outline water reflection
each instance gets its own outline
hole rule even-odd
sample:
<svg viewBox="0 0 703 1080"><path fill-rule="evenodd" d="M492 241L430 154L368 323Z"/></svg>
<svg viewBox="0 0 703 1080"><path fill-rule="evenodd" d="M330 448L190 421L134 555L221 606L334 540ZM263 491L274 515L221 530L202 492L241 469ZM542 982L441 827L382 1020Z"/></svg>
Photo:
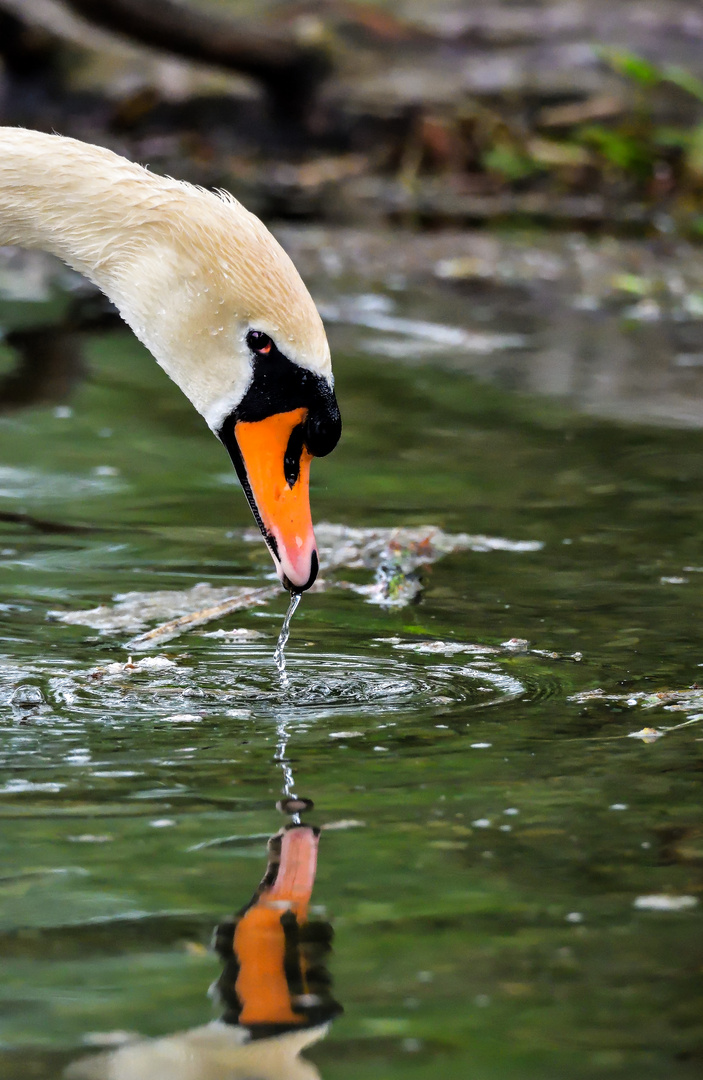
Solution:
<svg viewBox="0 0 703 1080"><path fill-rule="evenodd" d="M87 290L72 301L61 318L48 325L32 326L15 329L5 334L4 341L10 348L16 359L14 367L0 378L0 414L35 406L60 403L70 400L87 375L87 366L82 355L82 346L86 334L116 329L123 324L114 306L102 296Z"/></svg>
<svg viewBox="0 0 703 1080"><path fill-rule="evenodd" d="M322 1038L341 1007L331 996L326 960L331 947L332 929L328 922L308 919L308 908L315 880L320 829L291 821L269 839L267 869L251 900L236 915L215 927L214 946L225 967L210 992L223 1004L225 1012L218 1021L161 1038L134 1041L109 1052L85 1058L68 1067L66 1080L240 1080L320 1080L317 1069L299 1055L305 1048ZM313 808L309 800L295 800L297 810Z"/></svg>

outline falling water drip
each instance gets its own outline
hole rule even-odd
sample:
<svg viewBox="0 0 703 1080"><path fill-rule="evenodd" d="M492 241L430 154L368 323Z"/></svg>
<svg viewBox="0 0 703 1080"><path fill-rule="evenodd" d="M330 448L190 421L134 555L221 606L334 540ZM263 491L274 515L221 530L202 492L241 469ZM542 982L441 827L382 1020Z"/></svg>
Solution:
<svg viewBox="0 0 703 1080"><path fill-rule="evenodd" d="M292 593L289 606L280 632L276 648L274 654L274 661L284 688L288 688L289 680L286 672L285 649L289 637L291 620L300 602L302 593Z"/></svg>
<svg viewBox="0 0 703 1080"><path fill-rule="evenodd" d="M286 670L285 649L289 638L291 621L302 597L302 593L291 593L290 603L283 622L274 654L274 660L283 688L288 689L289 681ZM295 798L293 773L286 757L287 742L289 738L285 720L281 719L277 724L277 732L278 740L275 760L281 765L283 773L283 785L282 792L285 799ZM300 814L296 812L290 816L294 824L301 824Z"/></svg>
<svg viewBox="0 0 703 1080"><path fill-rule="evenodd" d="M281 720L277 725L277 732L278 740L275 759L281 766L283 773L283 782L282 793L285 798L295 798L294 788L295 784L292 770L286 756L287 743L289 737L285 722ZM298 812L291 815L293 823L300 824L300 816ZM296 604L288 613L287 620L295 609ZM283 664L283 675L285 671L285 664ZM285 639L282 644L285 646ZM279 638L279 647L281 642Z"/></svg>

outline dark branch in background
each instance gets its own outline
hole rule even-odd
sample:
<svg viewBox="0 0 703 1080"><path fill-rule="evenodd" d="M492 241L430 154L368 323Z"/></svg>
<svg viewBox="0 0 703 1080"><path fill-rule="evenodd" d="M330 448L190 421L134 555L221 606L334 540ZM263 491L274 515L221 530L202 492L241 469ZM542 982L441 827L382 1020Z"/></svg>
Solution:
<svg viewBox="0 0 703 1080"><path fill-rule="evenodd" d="M332 69L331 60L322 48L303 45L291 36L249 28L228 18L199 11L176 0L64 0L65 5L95 25L153 48L250 76L263 84L277 118L283 121L300 122L304 120L320 84Z"/></svg>

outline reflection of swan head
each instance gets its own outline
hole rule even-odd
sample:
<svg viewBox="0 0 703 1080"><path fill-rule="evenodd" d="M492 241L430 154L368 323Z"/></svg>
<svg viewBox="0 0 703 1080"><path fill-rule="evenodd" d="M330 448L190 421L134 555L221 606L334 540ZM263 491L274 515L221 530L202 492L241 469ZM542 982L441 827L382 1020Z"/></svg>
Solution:
<svg viewBox="0 0 703 1080"><path fill-rule="evenodd" d="M217 926L213 942L226 967L214 988L226 1008L224 1020L156 1039L136 1039L115 1050L85 1058L68 1067L66 1080L321 1080L316 1068L298 1055L309 1045L321 1039L328 1031L328 1021L342 1010L329 994L329 979L324 968L324 958L330 947L331 929L328 924L307 922L307 909L315 879L319 828L291 823L269 840L267 872L249 904L235 917Z"/></svg>
<svg viewBox="0 0 703 1080"><path fill-rule="evenodd" d="M119 1049L80 1060L69 1067L65 1074L66 1080L321 1080L316 1067L299 1056L306 1047L325 1036L328 1025L289 1032L272 1038L249 1041L247 1029L215 1022L188 1031L156 1039L146 1039L126 1044Z"/></svg>

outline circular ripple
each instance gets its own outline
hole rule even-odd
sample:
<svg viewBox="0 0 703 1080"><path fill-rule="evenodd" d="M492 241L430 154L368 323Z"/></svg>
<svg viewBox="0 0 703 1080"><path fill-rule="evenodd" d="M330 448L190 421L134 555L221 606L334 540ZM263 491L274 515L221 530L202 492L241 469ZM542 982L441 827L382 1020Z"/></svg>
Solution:
<svg viewBox="0 0 703 1080"><path fill-rule="evenodd" d="M344 713L382 715L394 712L441 710L444 714L454 707L485 708L518 698L531 701L537 689L533 679L517 680L497 659L465 663L416 654L399 656L330 654L292 650L287 655L287 672L282 681L267 645L237 645L210 652L193 663L182 661L163 670L126 671L97 677L95 670L79 674L75 669L52 673L40 680L46 688L46 705L33 711L51 713L54 717L79 722L80 718L128 719L134 717L196 722L216 712L241 710L273 716L319 718Z"/></svg>
<svg viewBox="0 0 703 1080"><path fill-rule="evenodd" d="M480 667L461 664L425 662L419 658L404 658L334 654L309 654L292 651L288 654L285 683L280 679L266 650L253 649L228 654L226 661L227 699L234 704L317 713L322 716L343 711L382 713L423 709L461 704L483 708L524 694L523 685L516 679L504 673L497 663ZM223 663L209 664L211 678L215 666L221 682Z"/></svg>
<svg viewBox="0 0 703 1080"><path fill-rule="evenodd" d="M564 696L564 681L553 674L538 673L531 671L523 675L524 693L524 699L526 703L533 704L545 703L554 698Z"/></svg>

